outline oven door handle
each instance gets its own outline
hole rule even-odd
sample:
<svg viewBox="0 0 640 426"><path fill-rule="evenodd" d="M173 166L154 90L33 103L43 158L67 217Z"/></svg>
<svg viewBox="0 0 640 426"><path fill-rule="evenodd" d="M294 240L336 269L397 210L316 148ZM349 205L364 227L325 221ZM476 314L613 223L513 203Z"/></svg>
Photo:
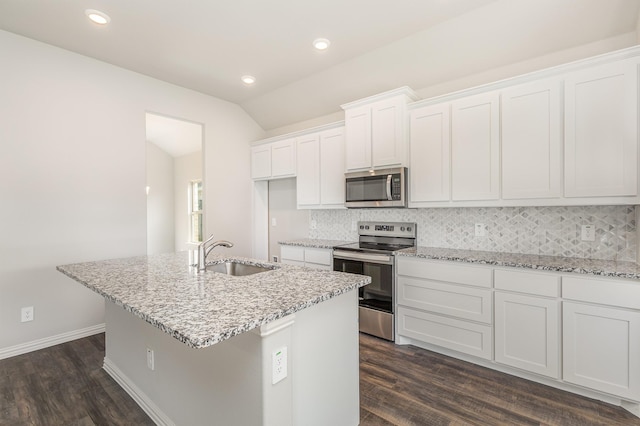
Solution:
<svg viewBox="0 0 640 426"><path fill-rule="evenodd" d="M364 253L348 251L340 250L334 250L333 254L335 258L349 260L359 260L368 262L372 263L385 264L392 264L393 262L392 256L388 255L380 254Z"/></svg>
<svg viewBox="0 0 640 426"><path fill-rule="evenodd" d="M387 176L386 186L387 200L392 201L392 176L393 175L389 174Z"/></svg>

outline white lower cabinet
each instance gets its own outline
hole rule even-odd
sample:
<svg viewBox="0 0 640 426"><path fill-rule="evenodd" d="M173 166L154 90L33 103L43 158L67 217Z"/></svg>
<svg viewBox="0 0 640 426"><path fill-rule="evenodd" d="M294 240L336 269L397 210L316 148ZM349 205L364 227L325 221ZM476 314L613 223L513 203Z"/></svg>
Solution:
<svg viewBox="0 0 640 426"><path fill-rule="evenodd" d="M333 250L330 248L321 248L297 246L284 245L280 245L281 262L285 264L310 267L315 269L332 270L333 268Z"/></svg>
<svg viewBox="0 0 640 426"><path fill-rule="evenodd" d="M589 392L608 398L619 398L620 404L636 412L640 405L640 282L614 278L531 270L397 256L396 323L397 343L416 345L472 361L476 358L478 364L519 375L550 385L573 390L578 393Z"/></svg>
<svg viewBox="0 0 640 426"><path fill-rule="evenodd" d="M640 312L622 309L571 302L563 302L563 377L565 381L628 399L640 401Z"/></svg>
<svg viewBox="0 0 640 426"><path fill-rule="evenodd" d="M494 298L494 314L495 362L507 365L555 379L560 379L560 276L556 274L531 272L508 269L495 269L494 274L494 285L496 290Z"/></svg>
<svg viewBox="0 0 640 426"><path fill-rule="evenodd" d="M560 378L559 363L560 353L559 324L560 302L557 300L503 292L495 292L495 361L507 365L556 379Z"/></svg>
<svg viewBox="0 0 640 426"><path fill-rule="evenodd" d="M409 338L490 360L493 352L492 333L492 311L491 268L463 265L456 265L449 262L423 260L405 257L397 257L397 276L397 335Z"/></svg>

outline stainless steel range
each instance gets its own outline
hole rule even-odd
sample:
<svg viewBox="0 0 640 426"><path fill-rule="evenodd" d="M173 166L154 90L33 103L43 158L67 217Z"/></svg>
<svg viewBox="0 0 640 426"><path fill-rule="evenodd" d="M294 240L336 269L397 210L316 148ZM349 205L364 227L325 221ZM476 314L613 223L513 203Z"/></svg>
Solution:
<svg viewBox="0 0 640 426"><path fill-rule="evenodd" d="M360 331L393 341L395 337L394 328L394 302L395 292L394 251L416 246L416 224L400 222L358 222L359 242L351 244L335 247L333 254L334 260L334 270L344 272L366 275L372 278L372 283L359 289L359 317Z"/></svg>

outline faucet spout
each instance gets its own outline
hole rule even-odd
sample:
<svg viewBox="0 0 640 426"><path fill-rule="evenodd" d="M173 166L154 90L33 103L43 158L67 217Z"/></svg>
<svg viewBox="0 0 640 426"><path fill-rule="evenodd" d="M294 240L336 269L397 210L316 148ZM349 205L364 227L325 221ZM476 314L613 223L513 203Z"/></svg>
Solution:
<svg viewBox="0 0 640 426"><path fill-rule="evenodd" d="M229 248L233 247L233 243L223 240L216 241L207 246L207 244L213 240L214 236L212 233L207 239L198 245L198 261L197 263L198 271L202 271L206 269L206 259L210 252L216 247L220 246L224 247Z"/></svg>
<svg viewBox="0 0 640 426"><path fill-rule="evenodd" d="M233 247L233 243L230 242L225 240L220 240L213 243L208 247L206 248L205 253L205 259L208 254L216 247L220 246L222 247L229 248Z"/></svg>

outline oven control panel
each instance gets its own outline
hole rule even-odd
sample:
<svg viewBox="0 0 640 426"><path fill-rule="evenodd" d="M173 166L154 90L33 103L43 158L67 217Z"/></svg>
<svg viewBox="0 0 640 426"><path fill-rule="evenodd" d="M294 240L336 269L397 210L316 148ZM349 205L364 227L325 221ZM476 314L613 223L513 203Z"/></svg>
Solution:
<svg viewBox="0 0 640 426"><path fill-rule="evenodd" d="M359 235L380 236L396 237L415 238L417 234L416 231L416 223L404 222L362 222L358 222L358 231Z"/></svg>

